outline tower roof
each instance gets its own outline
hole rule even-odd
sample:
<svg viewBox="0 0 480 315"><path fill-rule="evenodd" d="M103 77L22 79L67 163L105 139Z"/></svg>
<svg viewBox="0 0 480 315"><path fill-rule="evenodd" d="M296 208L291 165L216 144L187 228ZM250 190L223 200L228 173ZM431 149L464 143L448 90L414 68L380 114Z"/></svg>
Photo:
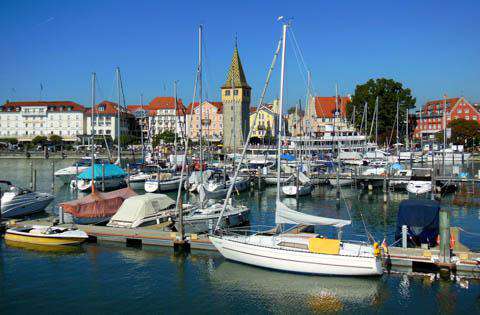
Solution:
<svg viewBox="0 0 480 315"><path fill-rule="evenodd" d="M230 67L225 84L221 88L232 88L232 76L233 78L233 83L235 88L250 88L247 82L243 69L238 51L237 45L235 45L234 51Z"/></svg>

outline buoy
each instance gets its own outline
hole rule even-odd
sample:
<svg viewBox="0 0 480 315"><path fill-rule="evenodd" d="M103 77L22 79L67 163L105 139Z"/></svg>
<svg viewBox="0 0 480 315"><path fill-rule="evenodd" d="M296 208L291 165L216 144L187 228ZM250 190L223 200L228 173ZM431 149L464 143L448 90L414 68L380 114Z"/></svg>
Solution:
<svg viewBox="0 0 480 315"><path fill-rule="evenodd" d="M453 234L451 234L450 237L450 248L452 251L455 245L455 239Z"/></svg>

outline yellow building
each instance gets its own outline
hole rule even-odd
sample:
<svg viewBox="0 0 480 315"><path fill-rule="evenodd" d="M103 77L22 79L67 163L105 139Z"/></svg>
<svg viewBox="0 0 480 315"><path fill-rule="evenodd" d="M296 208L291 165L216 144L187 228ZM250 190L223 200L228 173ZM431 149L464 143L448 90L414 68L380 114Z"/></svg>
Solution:
<svg viewBox="0 0 480 315"><path fill-rule="evenodd" d="M273 104L263 107L258 113L258 117L255 123L255 117L257 113L257 108L252 108L250 114L250 127L252 130L252 137L264 138L268 133L270 137L275 137L277 133L277 127L278 117L276 112L278 105L278 101L274 101Z"/></svg>

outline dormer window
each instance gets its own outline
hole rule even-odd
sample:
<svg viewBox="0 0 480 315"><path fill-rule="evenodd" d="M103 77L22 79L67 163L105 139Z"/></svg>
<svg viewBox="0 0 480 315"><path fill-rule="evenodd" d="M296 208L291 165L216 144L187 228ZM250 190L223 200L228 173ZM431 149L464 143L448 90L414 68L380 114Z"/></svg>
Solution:
<svg viewBox="0 0 480 315"><path fill-rule="evenodd" d="M105 111L105 105L102 105L98 107L98 111Z"/></svg>

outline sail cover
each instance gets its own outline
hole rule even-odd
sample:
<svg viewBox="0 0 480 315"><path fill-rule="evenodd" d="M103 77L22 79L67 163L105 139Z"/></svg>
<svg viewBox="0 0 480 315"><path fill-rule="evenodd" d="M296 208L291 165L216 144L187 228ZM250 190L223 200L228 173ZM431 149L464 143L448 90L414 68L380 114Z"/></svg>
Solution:
<svg viewBox="0 0 480 315"><path fill-rule="evenodd" d="M299 172L299 181L303 184L305 185L306 184L310 183L310 178L307 177L303 172Z"/></svg>
<svg viewBox="0 0 480 315"><path fill-rule="evenodd" d="M347 220L335 219L329 218L316 216L303 213L291 209L280 201L277 201L276 206L276 219L275 217L276 224L297 224L314 225L333 226L339 228L351 224L351 220Z"/></svg>

